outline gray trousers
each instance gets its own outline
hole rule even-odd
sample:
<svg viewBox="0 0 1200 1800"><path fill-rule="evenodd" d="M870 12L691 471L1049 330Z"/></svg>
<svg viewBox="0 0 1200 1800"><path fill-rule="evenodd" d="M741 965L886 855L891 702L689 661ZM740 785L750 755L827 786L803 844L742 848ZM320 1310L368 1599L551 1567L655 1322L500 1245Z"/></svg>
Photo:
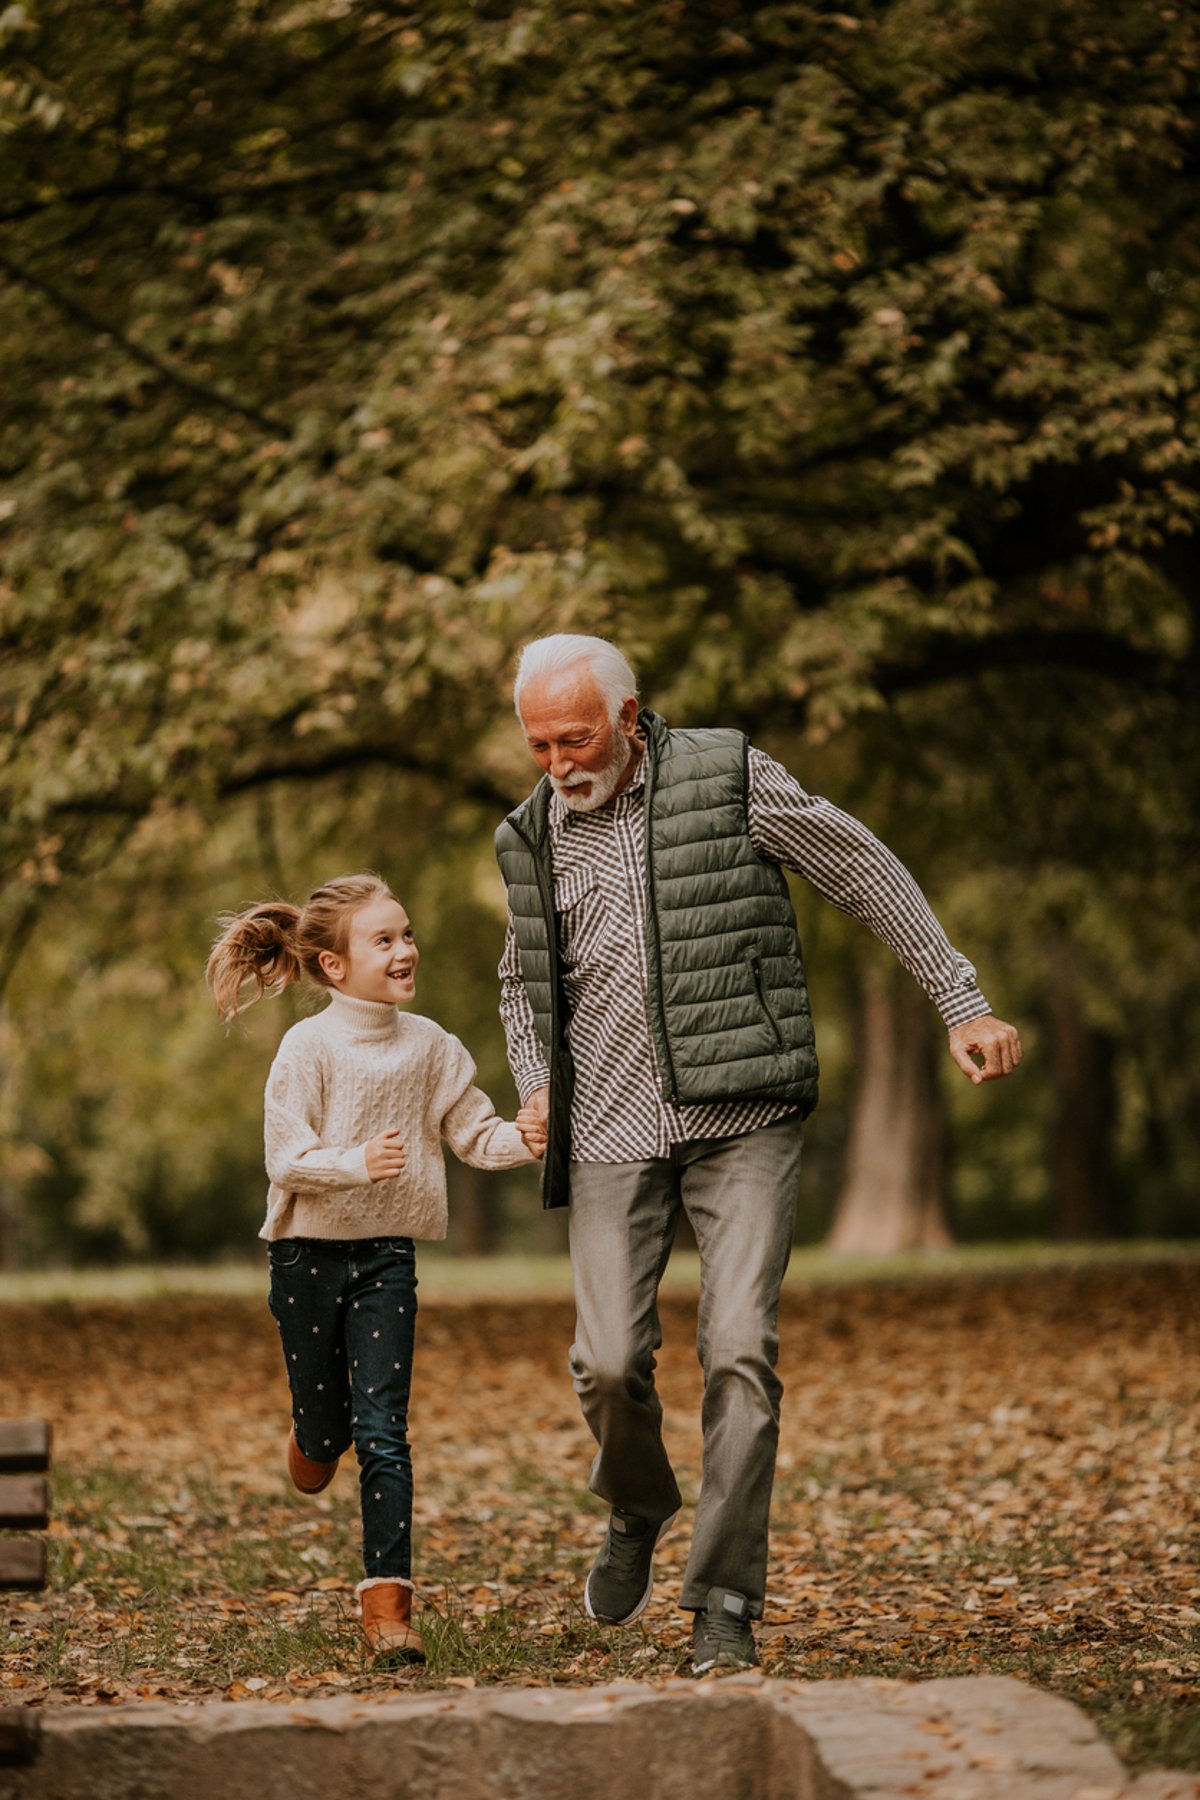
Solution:
<svg viewBox="0 0 1200 1800"><path fill-rule="evenodd" d="M684 1609L701 1610L713 1585L733 1589L751 1601L751 1617L761 1616L765 1587L769 1512L777 1446L782 1385L777 1375L779 1292L791 1251L802 1140L802 1123L790 1118L739 1136L681 1143L666 1158L620 1163L572 1163L569 1225L578 1322L569 1365L584 1416L599 1446L589 1480L591 1490L621 1510L659 1521L678 1509L681 1497L661 1436L662 1411L653 1376L662 1339L656 1299L682 1206L692 1224L702 1261L697 1349L704 1375L702 1483L680 1603Z"/></svg>

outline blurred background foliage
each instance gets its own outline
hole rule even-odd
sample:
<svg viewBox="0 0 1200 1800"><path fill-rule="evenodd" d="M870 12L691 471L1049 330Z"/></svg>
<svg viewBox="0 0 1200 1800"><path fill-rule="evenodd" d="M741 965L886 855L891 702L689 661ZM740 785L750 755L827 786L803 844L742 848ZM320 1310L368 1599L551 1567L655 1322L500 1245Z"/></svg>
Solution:
<svg viewBox="0 0 1200 1800"><path fill-rule="evenodd" d="M939 1051L937 1017L858 928L797 886L827 1075L801 1205L801 1234L856 1248L999 1236L1189 1234L1200 1226L1196 813L1200 239L1195 154L1200 21L1186 6L1082 0L1017 15L1005 0L847 0L842 9L723 0L398 6L314 0L29 0L0 9L0 616L5 724L0 835L0 1261L209 1254L251 1241L262 1209L259 1098L270 1050L303 999L268 1002L228 1037L213 1019L200 974L218 911L365 865L383 869L412 910L424 955L420 1005L464 1037L501 1106L513 1106L495 1007L504 910L489 831L531 780L506 697L517 646L542 631L577 628L617 637L671 722L740 724L814 789L863 816L915 871L998 1012L1020 1023L1030 1054L1017 1081L972 1091ZM526 1174L484 1184L456 1175L456 1242L557 1244Z"/></svg>

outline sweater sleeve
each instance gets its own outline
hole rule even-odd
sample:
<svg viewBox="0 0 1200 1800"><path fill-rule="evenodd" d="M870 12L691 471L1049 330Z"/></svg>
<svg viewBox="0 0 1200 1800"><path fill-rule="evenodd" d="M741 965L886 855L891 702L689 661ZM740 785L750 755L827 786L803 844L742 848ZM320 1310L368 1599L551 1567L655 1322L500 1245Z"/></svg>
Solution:
<svg viewBox="0 0 1200 1800"><path fill-rule="evenodd" d="M515 1124L499 1118L488 1096L475 1085L475 1065L461 1040L447 1033L436 1098L441 1135L461 1162L484 1169L501 1169L529 1164L537 1160L524 1146Z"/></svg>
<svg viewBox="0 0 1200 1800"><path fill-rule="evenodd" d="M322 1113L320 1075L315 1063L284 1041L268 1075L264 1108L264 1130L267 1172L273 1185L288 1192L317 1194L369 1184L365 1145L343 1147L326 1144L321 1137Z"/></svg>

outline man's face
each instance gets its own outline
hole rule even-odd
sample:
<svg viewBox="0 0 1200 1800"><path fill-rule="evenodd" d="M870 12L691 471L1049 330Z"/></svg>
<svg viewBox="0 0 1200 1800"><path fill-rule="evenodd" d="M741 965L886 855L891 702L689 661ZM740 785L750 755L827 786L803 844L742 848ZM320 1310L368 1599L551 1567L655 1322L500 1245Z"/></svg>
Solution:
<svg viewBox="0 0 1200 1800"><path fill-rule="evenodd" d="M530 679L521 693L521 718L530 752L568 808L575 811L592 811L606 804L622 788L634 769L638 702L630 695L623 703L615 729L597 685L584 666Z"/></svg>

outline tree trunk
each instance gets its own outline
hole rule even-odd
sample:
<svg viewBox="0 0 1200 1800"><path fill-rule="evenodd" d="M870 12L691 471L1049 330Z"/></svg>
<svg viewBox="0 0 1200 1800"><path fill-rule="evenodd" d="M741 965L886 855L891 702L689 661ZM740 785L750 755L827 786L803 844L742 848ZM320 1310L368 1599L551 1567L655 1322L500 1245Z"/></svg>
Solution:
<svg viewBox="0 0 1200 1800"><path fill-rule="evenodd" d="M0 1269L6 1272L16 1270L20 1263L18 1225L20 1198L9 1141L9 1129L11 1124L13 1080L9 1051L13 1030L6 1001L0 998Z"/></svg>
<svg viewBox="0 0 1200 1800"><path fill-rule="evenodd" d="M0 1170L0 1271L11 1272L19 1268L20 1260L18 1245L15 1196L10 1183Z"/></svg>
<svg viewBox="0 0 1200 1800"><path fill-rule="evenodd" d="M859 970L857 1021L857 1085L853 1102L843 1183L827 1245L835 1253L885 1254L897 1251L946 1248L952 1240L946 1214L944 1164L945 1115L937 1068L942 1031L930 1002L903 969L867 962Z"/></svg>
<svg viewBox="0 0 1200 1800"><path fill-rule="evenodd" d="M1052 1199L1055 1236L1063 1240L1094 1239L1107 1235L1112 1228L1114 1193L1113 1140L1116 1100L1113 1070L1113 1046L1109 1035L1090 1025L1080 1008L1075 947L1064 937L1053 938L1047 948L1049 1018L1056 1105L1051 1142Z"/></svg>
<svg viewBox="0 0 1200 1800"><path fill-rule="evenodd" d="M459 1163L454 1159L448 1159L449 1245L457 1255L482 1256L494 1253L499 1243L499 1195L495 1177L487 1171Z"/></svg>

